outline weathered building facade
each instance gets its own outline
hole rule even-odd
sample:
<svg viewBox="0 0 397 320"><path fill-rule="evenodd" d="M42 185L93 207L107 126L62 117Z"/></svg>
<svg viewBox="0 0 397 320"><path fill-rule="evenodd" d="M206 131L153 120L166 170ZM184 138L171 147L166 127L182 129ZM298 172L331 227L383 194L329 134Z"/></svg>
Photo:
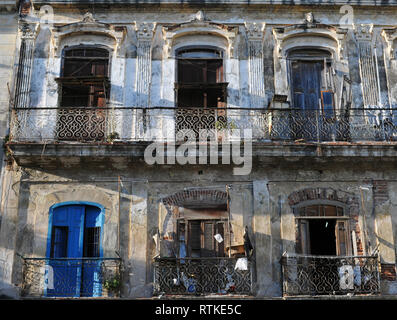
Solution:
<svg viewBox="0 0 397 320"><path fill-rule="evenodd" d="M9 135L9 110L13 100L9 93L13 91L13 76L15 69L14 58L15 60L17 32L17 25L18 21L17 14L17 5L16 1L6 1L0 1L0 85L1 89L0 98L0 144L1 142L0 157L0 227L5 206L5 195L8 191L3 188L3 182L5 178L7 165L11 163L6 155L6 150L5 145L8 140ZM2 280L6 276L7 264L7 255L0 255L0 276ZM13 295L13 289L11 286L11 291L7 291L10 285L6 283L3 284L1 279L0 285L2 289L0 295L5 291Z"/></svg>
<svg viewBox="0 0 397 320"><path fill-rule="evenodd" d="M24 297L99 297L103 296L142 297L163 294L220 294L269 297L336 295L396 295L397 177L396 164L397 52L396 2L348 2L309 3L254 1L88 1L53 1L21 1L16 49L18 53L9 138L6 145L11 165L5 173L3 189L7 190L1 215L0 253L5 262L2 282Z"/></svg>

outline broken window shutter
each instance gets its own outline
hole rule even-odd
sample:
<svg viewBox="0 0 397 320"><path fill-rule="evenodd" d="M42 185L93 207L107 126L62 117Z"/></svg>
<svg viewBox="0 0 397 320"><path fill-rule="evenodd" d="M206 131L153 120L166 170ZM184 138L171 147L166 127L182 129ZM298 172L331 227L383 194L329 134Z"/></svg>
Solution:
<svg viewBox="0 0 397 320"><path fill-rule="evenodd" d="M347 237L346 222L344 221L337 221L336 226L336 235L337 247L337 255L341 256L346 255L348 254L347 249Z"/></svg>
<svg viewBox="0 0 397 320"><path fill-rule="evenodd" d="M214 222L203 222L203 255L201 256L216 256L215 247L215 241L216 241L214 237L215 233L214 226Z"/></svg>
<svg viewBox="0 0 397 320"><path fill-rule="evenodd" d="M322 107L323 115L327 118L333 118L334 116L334 109L333 96L333 92L331 91L322 91L321 94Z"/></svg>
<svg viewBox="0 0 397 320"><path fill-rule="evenodd" d="M309 228L309 224L307 220L303 220L303 219L299 221L300 239L300 248L301 252L298 253L306 254L310 254L311 250L310 247L310 243L309 238L310 240Z"/></svg>
<svg viewBox="0 0 397 320"><path fill-rule="evenodd" d="M185 257L186 255L186 229L185 227L186 225L184 220L180 221L177 222L177 237L178 241L179 257Z"/></svg>

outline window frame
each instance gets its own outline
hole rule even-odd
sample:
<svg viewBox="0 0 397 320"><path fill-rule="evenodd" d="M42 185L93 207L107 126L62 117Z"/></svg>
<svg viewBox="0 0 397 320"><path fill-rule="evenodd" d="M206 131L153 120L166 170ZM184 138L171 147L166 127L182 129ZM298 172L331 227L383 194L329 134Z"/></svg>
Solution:
<svg viewBox="0 0 397 320"><path fill-rule="evenodd" d="M208 258L212 257L217 258L221 258L226 256L226 241L227 237L230 237L230 233L228 229L227 219L222 218L210 219L186 219L182 218L177 220L177 238L180 243L181 229L181 224L185 225L184 226L184 242L186 250L186 258ZM200 244L200 248L195 250L200 250L200 257L193 256L192 247L192 237L190 233L190 224L197 222L200 224L200 234L196 235L198 239ZM213 224L211 238L213 247L214 255L203 255L207 249L205 247L205 224L209 224L207 223ZM218 232L218 230L216 227L218 224L223 226L222 234L223 240L220 244L214 237ZM178 245L178 256L180 257L179 249L180 247Z"/></svg>
<svg viewBox="0 0 397 320"><path fill-rule="evenodd" d="M112 49L104 45L96 45L88 44L90 45L79 44L81 45L67 46L63 48L61 56L60 77L55 78L55 80L58 84L58 107L63 108L71 107L67 105L63 105L63 86L68 84L72 86L81 85L87 86L96 87L102 86L104 94L104 106L92 105L94 106L90 106L88 101L86 106L72 106L72 107L99 108L105 108L109 102L111 85L110 84L112 57ZM79 57L67 57L67 52L75 50L80 50L82 49L106 51L108 56L106 57L96 57L95 60L107 60L107 67L103 76L65 76L65 63L68 58L74 59L78 59ZM86 57L81 57L84 61ZM91 94L90 92L87 97L88 98ZM89 56L86 59L89 60Z"/></svg>
<svg viewBox="0 0 397 320"><path fill-rule="evenodd" d="M292 208L294 213L296 230L296 252L303 254L309 254L310 250L310 233L308 221L314 219L335 220L335 240L336 256L347 256L352 254L352 244L350 223L351 219L346 213L348 212L348 205L330 200L317 201L315 200L309 200L300 203ZM333 216L305 215L301 215L300 209L309 207L312 206L316 206L320 207L331 206L336 207L336 212L338 215L338 208L342 209L342 216ZM339 226L343 227L344 231L344 239L342 241L340 232ZM344 243L344 251L342 248L342 242Z"/></svg>
<svg viewBox="0 0 397 320"><path fill-rule="evenodd" d="M288 50L286 54L287 66L287 78L290 89L291 101L291 106L295 109L295 92L293 84L293 78L292 74L293 70L292 64L302 62L323 62L320 72L319 97L321 101L321 104L318 109L325 117L333 119L334 118L336 105L335 104L335 79L331 72L333 68L334 62L333 52L332 51L322 47L305 47L299 48L295 47ZM323 98L323 92L332 92L332 109L333 117L327 117Z"/></svg>
<svg viewBox="0 0 397 320"><path fill-rule="evenodd" d="M201 45L199 46L186 46L179 48L175 51L176 63L175 67L176 69L176 80L174 85L175 91L175 99L176 105L180 108L198 107L201 108L224 108L227 104L227 89L228 83L224 81L226 80L225 67L225 53L223 49L213 46ZM216 74L214 83L206 81L207 82L197 82L181 81L180 77L181 67L181 62L190 60L209 62L207 61L219 61L221 65L220 68L221 75ZM192 105L182 105L183 102L180 100L181 90L195 90L202 93L203 104L202 106ZM208 51L217 53L220 57L195 58L183 57L179 57L179 53L188 52L193 52ZM207 100L208 92L213 90L222 92L221 97L214 106L208 106L209 101Z"/></svg>

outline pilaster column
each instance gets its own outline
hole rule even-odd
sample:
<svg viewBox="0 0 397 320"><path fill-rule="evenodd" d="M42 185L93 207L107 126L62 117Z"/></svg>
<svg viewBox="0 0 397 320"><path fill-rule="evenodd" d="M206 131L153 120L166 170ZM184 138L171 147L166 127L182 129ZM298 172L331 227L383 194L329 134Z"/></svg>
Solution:
<svg viewBox="0 0 397 320"><path fill-rule="evenodd" d="M36 36L36 30L35 26L25 23L20 26L21 40L19 55L18 69L17 73L15 91L15 107L21 108L25 108L29 107L30 99L29 100L31 78L33 57L34 43Z"/></svg>
<svg viewBox="0 0 397 320"><path fill-rule="evenodd" d="M152 40L154 32L155 27L155 23L136 23L137 47L137 63L136 74L137 106L142 107L147 107L150 103L149 99L150 95L151 71L151 52Z"/></svg>
<svg viewBox="0 0 397 320"><path fill-rule="evenodd" d="M251 104L251 108L259 108L264 107L265 96L264 73L263 45L265 23L245 23L247 31L248 49L249 73L249 92Z"/></svg>
<svg viewBox="0 0 397 320"><path fill-rule="evenodd" d="M360 72L361 76L362 90L363 101L365 107L374 107L379 105L379 91L377 75L378 75L377 68L375 62L372 44L373 26L372 24L361 24L355 28L355 33L356 39L358 43Z"/></svg>

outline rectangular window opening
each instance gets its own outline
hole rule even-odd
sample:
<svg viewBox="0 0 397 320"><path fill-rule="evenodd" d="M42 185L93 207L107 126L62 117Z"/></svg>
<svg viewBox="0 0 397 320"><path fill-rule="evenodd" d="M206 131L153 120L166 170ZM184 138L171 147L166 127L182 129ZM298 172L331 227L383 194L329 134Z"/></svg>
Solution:
<svg viewBox="0 0 397 320"><path fill-rule="evenodd" d="M52 249L51 254L51 258L63 258L67 257L67 253L68 233L68 227L56 226L54 226L52 232L51 247Z"/></svg>
<svg viewBox="0 0 397 320"><path fill-rule="evenodd" d="M84 246L83 251L84 257L99 257L100 255L100 234L101 228L99 227L87 227L85 228L84 237Z"/></svg>

